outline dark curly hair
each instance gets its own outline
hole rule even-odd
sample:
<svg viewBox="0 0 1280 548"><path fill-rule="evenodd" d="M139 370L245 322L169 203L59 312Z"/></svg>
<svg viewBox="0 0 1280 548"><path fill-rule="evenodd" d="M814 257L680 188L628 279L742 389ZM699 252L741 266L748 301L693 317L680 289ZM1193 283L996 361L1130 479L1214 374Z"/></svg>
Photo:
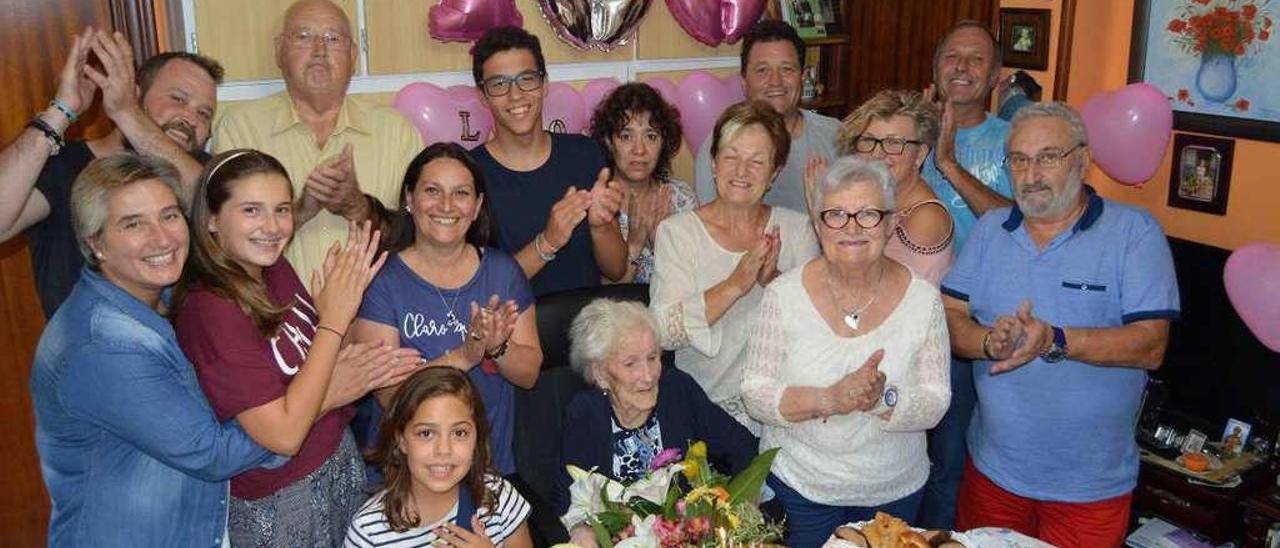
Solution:
<svg viewBox="0 0 1280 548"><path fill-rule="evenodd" d="M592 116L590 135L605 149L609 168L616 173L615 155L612 138L621 132L634 114L648 113L650 126L658 132L662 140L662 145L653 174L655 181L666 181L671 175L671 161L682 143L682 130L679 111L662 97L657 90L644 83L629 83L618 87L599 103Z"/></svg>

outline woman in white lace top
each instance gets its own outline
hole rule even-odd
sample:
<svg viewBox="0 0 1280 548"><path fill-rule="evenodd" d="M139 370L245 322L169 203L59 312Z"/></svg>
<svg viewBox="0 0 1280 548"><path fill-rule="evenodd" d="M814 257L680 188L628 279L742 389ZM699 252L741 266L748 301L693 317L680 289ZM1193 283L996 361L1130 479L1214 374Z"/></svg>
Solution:
<svg viewBox="0 0 1280 548"><path fill-rule="evenodd" d="M788 155L790 140L783 118L764 102L744 102L729 107L719 118L712 133L711 151L717 198L695 210L671 216L659 224L655 239L655 271L650 283L651 308L660 325L660 345L675 352L675 365L694 378L714 402L758 436L760 425L749 418L741 399L742 360L747 341L747 326L764 289L780 272L788 270L817 255L817 241L806 214L762 203Z"/></svg>
<svg viewBox="0 0 1280 548"><path fill-rule="evenodd" d="M749 332L742 387L745 404L753 417L763 423L760 450L781 446L769 480L788 516L788 547L818 546L841 523L872 518L875 511L884 511L910 521L915 518L929 471L925 432L941 418L949 404L949 343L940 295L933 285L882 253L894 230L892 178L882 163L847 157L837 160L813 191L822 256L780 276L767 288Z"/></svg>

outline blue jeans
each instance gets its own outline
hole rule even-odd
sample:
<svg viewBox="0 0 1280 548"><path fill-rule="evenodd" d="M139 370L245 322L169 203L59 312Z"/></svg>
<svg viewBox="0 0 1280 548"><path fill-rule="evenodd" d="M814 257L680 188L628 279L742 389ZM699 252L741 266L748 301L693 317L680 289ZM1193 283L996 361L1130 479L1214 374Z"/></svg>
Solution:
<svg viewBox="0 0 1280 548"><path fill-rule="evenodd" d="M928 529L950 530L954 528L959 487L963 476L967 451L966 436L977 398L973 378L974 363L968 360L952 358L951 367L951 385L952 399L948 410L937 426L927 432L928 453L931 463L930 476L924 488L919 521L916 525Z"/></svg>
<svg viewBox="0 0 1280 548"><path fill-rule="evenodd" d="M913 523L917 516L921 500L922 490L917 491L901 499L873 507L848 507L824 505L809 500L770 473L766 482L774 491L786 513L787 527L786 545L792 548L814 548L822 546L838 526L848 523L869 520L879 511L888 513Z"/></svg>

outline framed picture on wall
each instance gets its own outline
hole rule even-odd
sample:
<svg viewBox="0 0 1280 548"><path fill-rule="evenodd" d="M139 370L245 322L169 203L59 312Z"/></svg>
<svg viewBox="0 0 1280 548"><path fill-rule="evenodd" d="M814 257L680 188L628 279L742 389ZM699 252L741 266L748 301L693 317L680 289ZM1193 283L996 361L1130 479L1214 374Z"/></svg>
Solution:
<svg viewBox="0 0 1280 548"><path fill-rule="evenodd" d="M1273 22L1280 22L1280 4L1266 0L1136 0L1129 64L1129 82L1147 82L1160 89L1172 102L1175 129L1234 137L1280 142L1280 40L1271 35L1276 31Z"/></svg>
<svg viewBox="0 0 1280 548"><path fill-rule="evenodd" d="M1174 161L1171 171L1168 199L1169 206L1219 215L1226 215L1235 140L1180 133L1174 135Z"/></svg>
<svg viewBox="0 0 1280 548"><path fill-rule="evenodd" d="M1000 10L1000 44L1004 67L1034 70L1046 70L1048 66L1051 10L1045 9L1004 8Z"/></svg>

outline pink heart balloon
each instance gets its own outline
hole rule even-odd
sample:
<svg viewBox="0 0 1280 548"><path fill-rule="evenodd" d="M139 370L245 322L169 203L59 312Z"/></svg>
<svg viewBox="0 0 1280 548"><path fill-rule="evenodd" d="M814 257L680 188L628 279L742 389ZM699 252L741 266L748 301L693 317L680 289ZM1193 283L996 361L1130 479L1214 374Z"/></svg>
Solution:
<svg viewBox="0 0 1280 548"><path fill-rule="evenodd" d="M470 42L476 40L491 28L502 26L523 26L523 19L513 0L441 0L438 4L429 8L428 19L429 34L435 39L447 42L451 41Z"/></svg>
<svg viewBox="0 0 1280 548"><path fill-rule="evenodd" d="M744 99L740 78L727 77L723 80L705 71L696 71L686 76L679 84L677 105L681 114L681 120L685 139L691 150L697 151L705 138L709 135L721 113L729 106Z"/></svg>
<svg viewBox="0 0 1280 548"><path fill-rule="evenodd" d="M483 104L474 86L459 85L444 89L429 83L417 82L406 86L397 93L393 101L393 107L407 117L419 132L425 144L443 141L451 141L471 149L485 142L494 124L490 112Z"/></svg>
<svg viewBox="0 0 1280 548"><path fill-rule="evenodd" d="M1172 110L1168 98L1157 88L1145 83L1136 83L1111 92L1098 92L1088 99L1081 110L1089 141L1089 150L1095 162L1111 177L1124 184L1139 185L1150 179L1159 167L1165 155L1172 128Z"/></svg>
<svg viewBox="0 0 1280 548"><path fill-rule="evenodd" d="M670 79L663 77L656 77L643 80L643 82L653 88L670 104L678 107L679 101L679 96L677 86Z"/></svg>
<svg viewBox="0 0 1280 548"><path fill-rule="evenodd" d="M587 114L588 118L592 117L596 108L602 100L620 85L617 80L612 78L600 78L588 82L581 91L582 101Z"/></svg>
<svg viewBox="0 0 1280 548"><path fill-rule="evenodd" d="M554 82L549 85L547 94L543 102L543 120L545 130L558 133L582 134L586 125L586 111L581 94L571 86L560 82Z"/></svg>
<svg viewBox="0 0 1280 548"><path fill-rule="evenodd" d="M760 18L766 7L766 0L666 0L669 10L679 25L691 36L700 42L713 47L723 43L734 43Z"/></svg>
<svg viewBox="0 0 1280 548"><path fill-rule="evenodd" d="M1254 335L1269 349L1280 353L1280 245L1257 242L1240 247L1229 256L1224 269L1224 281L1228 296L1237 313Z"/></svg>

